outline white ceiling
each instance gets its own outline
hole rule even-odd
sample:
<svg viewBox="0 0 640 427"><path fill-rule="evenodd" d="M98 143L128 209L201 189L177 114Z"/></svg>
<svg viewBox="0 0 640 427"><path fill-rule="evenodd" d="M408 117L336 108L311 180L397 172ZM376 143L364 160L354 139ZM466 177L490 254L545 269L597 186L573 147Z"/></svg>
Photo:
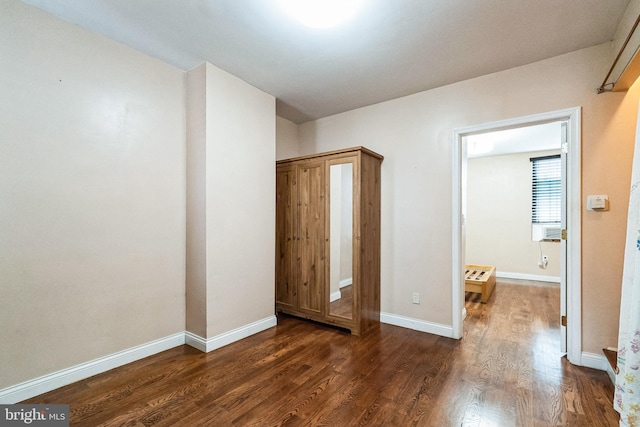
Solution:
<svg viewBox="0 0 640 427"><path fill-rule="evenodd" d="M71 22L125 44L185 70L206 61L277 97L277 115L299 123L525 64L610 41L629 0L367 0L361 12L349 22L337 28L322 30L310 29L292 21L279 8L275 0L23 0ZM593 82L594 88L601 82Z"/></svg>
<svg viewBox="0 0 640 427"><path fill-rule="evenodd" d="M541 124L473 135L462 138L467 144L467 153L469 158L493 156L537 151L556 150L561 150L561 121L549 123Z"/></svg>

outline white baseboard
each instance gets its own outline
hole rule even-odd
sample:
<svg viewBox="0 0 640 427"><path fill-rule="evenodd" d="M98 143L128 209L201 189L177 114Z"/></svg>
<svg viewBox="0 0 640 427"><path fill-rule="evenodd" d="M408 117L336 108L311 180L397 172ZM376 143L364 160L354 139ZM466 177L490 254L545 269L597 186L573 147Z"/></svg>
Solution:
<svg viewBox="0 0 640 427"><path fill-rule="evenodd" d="M350 278L344 279L340 281L339 286L341 288L352 285L353 280L352 277Z"/></svg>
<svg viewBox="0 0 640 427"><path fill-rule="evenodd" d="M277 325L277 316L271 316L209 339L204 339L189 332L182 332L109 355L43 376L0 390L0 404L13 404L98 374L184 344L188 344L204 352L211 351Z"/></svg>
<svg viewBox="0 0 640 427"><path fill-rule="evenodd" d="M207 339L194 334L190 332L185 332L185 343L203 352L209 352L227 345L277 325L277 320L276 316L269 316L269 317L218 335Z"/></svg>
<svg viewBox="0 0 640 427"><path fill-rule="evenodd" d="M380 312L380 322L428 333L451 338L453 337L453 326L440 324L393 314Z"/></svg>
<svg viewBox="0 0 640 427"><path fill-rule="evenodd" d="M605 371L607 370L608 362L605 356L597 354L585 352L582 352L581 357L581 366L587 367L599 370Z"/></svg>
<svg viewBox="0 0 640 427"><path fill-rule="evenodd" d="M330 302L333 302L337 300L341 299L341 293L338 289L338 291L332 292L330 295Z"/></svg>
<svg viewBox="0 0 640 427"><path fill-rule="evenodd" d="M616 380L616 376L614 371L610 364L607 363L606 370L607 373L612 383L613 384L615 385Z"/></svg>
<svg viewBox="0 0 640 427"><path fill-rule="evenodd" d="M353 281L351 277L343 280L342 279L339 283L339 287L340 289L351 285ZM330 295L330 302L333 302L338 300L341 299L341 293L339 289L338 291L332 292Z"/></svg>
<svg viewBox="0 0 640 427"><path fill-rule="evenodd" d="M185 334L182 332L125 350L43 376L0 390L0 404L13 404L86 378L158 353L180 345L185 344Z"/></svg>
<svg viewBox="0 0 640 427"><path fill-rule="evenodd" d="M556 283L560 283L560 277L528 274L519 273L503 272L496 272L496 277L499 278L511 279L528 280L545 282Z"/></svg>

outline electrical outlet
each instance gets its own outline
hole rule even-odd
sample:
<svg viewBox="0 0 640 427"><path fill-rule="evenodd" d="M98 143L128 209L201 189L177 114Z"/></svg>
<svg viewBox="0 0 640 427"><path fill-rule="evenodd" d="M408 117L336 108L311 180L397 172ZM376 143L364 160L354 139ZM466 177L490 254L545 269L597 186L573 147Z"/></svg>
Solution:
<svg viewBox="0 0 640 427"><path fill-rule="evenodd" d="M414 292L412 296L413 303L415 304L419 304L420 302L420 297L419 293L415 292Z"/></svg>

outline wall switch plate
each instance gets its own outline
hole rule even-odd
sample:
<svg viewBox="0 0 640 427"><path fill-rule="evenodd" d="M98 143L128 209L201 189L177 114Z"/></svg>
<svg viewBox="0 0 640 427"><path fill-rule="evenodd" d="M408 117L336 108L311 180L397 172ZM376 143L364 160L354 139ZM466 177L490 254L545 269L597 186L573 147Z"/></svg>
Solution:
<svg viewBox="0 0 640 427"><path fill-rule="evenodd" d="M587 210L594 211L601 211L608 210L608 195L588 195L587 198Z"/></svg>
<svg viewBox="0 0 640 427"><path fill-rule="evenodd" d="M412 298L413 303L415 304L419 304L420 303L419 299L420 299L419 293L415 292L414 291Z"/></svg>

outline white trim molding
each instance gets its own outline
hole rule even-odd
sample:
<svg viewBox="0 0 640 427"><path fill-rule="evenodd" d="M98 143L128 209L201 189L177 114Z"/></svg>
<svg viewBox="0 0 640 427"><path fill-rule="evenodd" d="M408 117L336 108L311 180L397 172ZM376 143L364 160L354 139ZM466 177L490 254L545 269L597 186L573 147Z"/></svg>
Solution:
<svg viewBox="0 0 640 427"><path fill-rule="evenodd" d="M352 277L348 278L347 278L340 281L339 286L341 288L352 285L353 281Z"/></svg>
<svg viewBox="0 0 640 427"><path fill-rule="evenodd" d="M277 325L277 319L274 315L208 339L201 338L189 332L182 332L109 355L43 376L0 390L0 404L13 404L81 380L110 370L161 352L182 345L187 344L204 352L208 352L232 343Z"/></svg>
<svg viewBox="0 0 640 427"><path fill-rule="evenodd" d="M353 281L352 277L349 278L345 279L344 279L339 282L339 290L334 292L330 293L330 302L333 302L338 300L341 299L341 293L340 289L352 285Z"/></svg>
<svg viewBox="0 0 640 427"><path fill-rule="evenodd" d="M182 332L102 357L65 369L49 374L0 390L0 404L13 404L72 383L144 358L181 345L185 344L185 334Z"/></svg>
<svg viewBox="0 0 640 427"><path fill-rule="evenodd" d="M451 326L426 321L422 320L389 313L381 312L380 315L380 322L402 327L418 331L446 337L453 338L453 331Z"/></svg>
<svg viewBox="0 0 640 427"><path fill-rule="evenodd" d="M194 334L190 332L185 332L185 343L203 352L209 352L268 329L277 325L277 317L273 315L255 322L245 325L235 329L215 336L207 339Z"/></svg>
<svg viewBox="0 0 640 427"><path fill-rule="evenodd" d="M557 283L559 284L561 280L560 277L528 274L518 273L505 272L501 272L497 271L495 276L498 278L512 279L525 280L545 282L553 283Z"/></svg>
<svg viewBox="0 0 640 427"><path fill-rule="evenodd" d="M339 289L338 291L332 292L330 295L330 302L333 302L338 300L341 299L341 292Z"/></svg>
<svg viewBox="0 0 640 427"><path fill-rule="evenodd" d="M615 379L616 375L611 365L610 365L607 360L606 367L606 371L613 385L615 385L616 380Z"/></svg>
<svg viewBox="0 0 640 427"><path fill-rule="evenodd" d="M607 371L608 362L605 356L603 355L586 352L582 352L580 365L586 367L603 371Z"/></svg>

